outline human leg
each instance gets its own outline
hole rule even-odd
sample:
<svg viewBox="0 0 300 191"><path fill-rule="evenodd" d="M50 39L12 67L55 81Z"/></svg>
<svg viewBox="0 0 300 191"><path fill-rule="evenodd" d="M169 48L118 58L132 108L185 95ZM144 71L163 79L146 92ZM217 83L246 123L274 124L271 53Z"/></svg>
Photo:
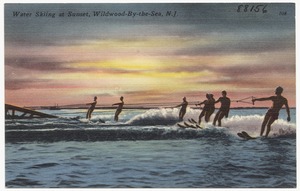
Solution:
<svg viewBox="0 0 300 191"><path fill-rule="evenodd" d="M225 112L221 111L218 118L218 126L221 126L221 121L224 117L226 114Z"/></svg>
<svg viewBox="0 0 300 191"><path fill-rule="evenodd" d="M216 114L216 115L213 121L213 125L215 126L221 112L220 109Z"/></svg>
<svg viewBox="0 0 300 191"><path fill-rule="evenodd" d="M200 113L199 118L198 124L200 125L201 123L201 118L205 115L205 111L204 110Z"/></svg>
<svg viewBox="0 0 300 191"><path fill-rule="evenodd" d="M179 118L182 122L184 116L186 112L187 111L182 110L181 112L180 110Z"/></svg>
<svg viewBox="0 0 300 191"><path fill-rule="evenodd" d="M264 131L267 124L271 117L269 113L267 113L264 118L263 122L261 126L261 129L260 136L263 136Z"/></svg>
<svg viewBox="0 0 300 191"><path fill-rule="evenodd" d="M114 120L117 121L118 121L118 111L115 112Z"/></svg>
<svg viewBox="0 0 300 191"><path fill-rule="evenodd" d="M91 110L89 108L86 115L86 119L90 119L91 117Z"/></svg>
<svg viewBox="0 0 300 191"><path fill-rule="evenodd" d="M267 138L271 129L271 125L273 124L276 119L275 119L272 117L271 116L267 124L266 136Z"/></svg>
<svg viewBox="0 0 300 191"><path fill-rule="evenodd" d="M119 110L117 110L115 114L115 116L114 120L117 121L118 121L118 115L122 112Z"/></svg>
<svg viewBox="0 0 300 191"><path fill-rule="evenodd" d="M89 109L86 114L86 119L88 119L89 115Z"/></svg>
<svg viewBox="0 0 300 191"><path fill-rule="evenodd" d="M210 121L210 118L213 113L214 113L214 109L211 110L206 113L206 114L205 118L206 122Z"/></svg>
<svg viewBox="0 0 300 191"><path fill-rule="evenodd" d="M210 116L209 112L206 112L205 117L205 122L208 122L210 117Z"/></svg>

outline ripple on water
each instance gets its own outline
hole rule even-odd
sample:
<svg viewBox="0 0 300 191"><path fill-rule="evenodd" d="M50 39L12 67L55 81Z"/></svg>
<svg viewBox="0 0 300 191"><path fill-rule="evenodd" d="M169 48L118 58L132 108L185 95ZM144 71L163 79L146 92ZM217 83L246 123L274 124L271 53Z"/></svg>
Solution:
<svg viewBox="0 0 300 191"><path fill-rule="evenodd" d="M84 184L82 183L86 183L85 182L77 180L73 180L74 179L70 180L62 180L56 185L59 187L79 187L77 186Z"/></svg>
<svg viewBox="0 0 300 191"><path fill-rule="evenodd" d="M78 155L71 158L73 160L89 160L92 158L89 156L82 155Z"/></svg>
<svg viewBox="0 0 300 191"><path fill-rule="evenodd" d="M33 166L26 168L29 169L37 169L46 168L53 167L59 165L58 163L44 163L40 164L34 165Z"/></svg>
<svg viewBox="0 0 300 191"><path fill-rule="evenodd" d="M33 187L43 185L43 184L38 181L31 180L27 178L23 177L19 177L19 178L14 179L6 182L6 186L9 187Z"/></svg>

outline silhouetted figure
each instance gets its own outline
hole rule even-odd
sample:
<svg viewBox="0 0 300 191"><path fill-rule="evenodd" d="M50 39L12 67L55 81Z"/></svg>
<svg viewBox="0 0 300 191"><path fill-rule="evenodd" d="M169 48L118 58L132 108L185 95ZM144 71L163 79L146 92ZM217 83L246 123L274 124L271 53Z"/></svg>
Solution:
<svg viewBox="0 0 300 191"><path fill-rule="evenodd" d="M213 94L209 94L209 104L208 108L209 106L209 111L208 111L205 119L207 123L210 119L210 116L214 113L215 109L215 100L213 96Z"/></svg>
<svg viewBox="0 0 300 191"><path fill-rule="evenodd" d="M201 113L200 112L198 124L200 125L201 124L201 120L204 115L205 117L205 121L208 122L212 113L214 112L215 108L214 103L215 105L215 99L214 99L212 94L206 94L206 96L207 100L205 100L202 102L198 104L195 104L197 105L195 106L204 104L204 106Z"/></svg>
<svg viewBox="0 0 300 191"><path fill-rule="evenodd" d="M114 120L117 121L118 121L118 117L119 115L122 111L124 103L123 98L123 96L120 97L121 102L113 104L114 105L118 105L118 107L115 113L115 115Z"/></svg>
<svg viewBox="0 0 300 191"><path fill-rule="evenodd" d="M94 110L97 103L97 98L95 95L94 100L92 103L88 103L85 105L91 105L88 110L86 116L86 118L90 120L91 119L91 115Z"/></svg>
<svg viewBox="0 0 300 191"><path fill-rule="evenodd" d="M179 114L179 120L182 121L184 116L186 112L186 109L188 105L188 102L186 101L186 97L184 97L183 100L184 101L180 104L174 107L181 107Z"/></svg>
<svg viewBox="0 0 300 191"><path fill-rule="evenodd" d="M262 136L264 132L265 128L266 124L267 126L267 128L265 137L267 137L271 129L271 126L276 119L277 121L279 114L279 112L283 105L285 105L286 110L288 117L287 116L287 121L290 121L290 112L287 99L281 95L283 91L283 88L279 86L279 87L276 88L275 91L276 96L274 96L263 98L257 98L252 100L254 105L255 100L256 101L262 101L271 100L273 103L272 107L269 109L265 115L261 128L260 136Z"/></svg>
<svg viewBox="0 0 300 191"><path fill-rule="evenodd" d="M231 101L227 96L227 92L226 91L222 91L222 97L219 98L215 103L221 102L221 105L213 121L213 125L216 125L217 120L218 122L218 126L221 126L221 121L224 117L224 115L227 119L229 113Z"/></svg>

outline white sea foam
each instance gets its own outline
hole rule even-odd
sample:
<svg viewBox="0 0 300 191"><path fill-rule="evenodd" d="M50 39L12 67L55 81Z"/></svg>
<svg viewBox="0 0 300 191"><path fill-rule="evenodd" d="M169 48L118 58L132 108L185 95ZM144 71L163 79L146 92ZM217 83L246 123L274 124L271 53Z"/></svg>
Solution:
<svg viewBox="0 0 300 191"><path fill-rule="evenodd" d="M135 116L125 123L135 125L171 125L176 123L177 121L178 123L178 109L174 108L176 109L151 109L147 111L146 112Z"/></svg>
<svg viewBox="0 0 300 191"><path fill-rule="evenodd" d="M114 122L114 111L98 112L93 113L91 121L85 118L85 116L76 120L64 119L42 120L44 119L34 120L25 120L6 124L8 129L38 129L43 128L47 129L52 128L64 129L68 128L75 129L82 128L86 129L95 128L104 128L106 129L111 128L115 130L120 129L124 130L125 129L131 130L148 131L163 130L167 132L179 131L183 130L176 125L179 121L178 116L180 108L160 108L162 109L138 110L128 110L121 113L119 122ZM201 126L205 128L205 130L197 129L190 129L188 130L198 131L202 133L211 133L216 131L235 135L239 132L244 131L248 132L251 136L259 136L262 122L264 117L264 111L260 110L242 109L244 110L231 110L229 117L222 120L222 127L220 128L213 125L212 122L215 114L212 115L209 122L206 123L202 118ZM269 136L284 136L295 135L296 131L296 126L295 122L287 122L284 118L286 113L282 112L281 118L275 121L272 126L271 132ZM201 110L188 108L183 121L187 121L192 118L197 121ZM101 123L100 119L105 121L105 123ZM294 115L292 114L292 119Z"/></svg>
<svg viewBox="0 0 300 191"><path fill-rule="evenodd" d="M150 125L165 125L170 126L175 125L178 121L178 115L179 111L178 107L173 109L152 109L145 112L137 115L127 121L126 124L133 125L139 125L143 126ZM250 134L254 136L259 136L262 122L265 116L261 115L254 114L244 115L235 114L231 116L222 120L222 126L227 128L232 134L236 134L237 132L246 131ZM282 119L278 119L273 123L271 131L270 136L287 135L296 133L296 124L294 123L288 122ZM184 118L186 120L192 118L198 121L198 116L202 110L188 108L187 112ZM217 128L211 124L216 114L213 114L210 119L210 121L206 123L203 118L202 121L201 126L204 126L206 128Z"/></svg>

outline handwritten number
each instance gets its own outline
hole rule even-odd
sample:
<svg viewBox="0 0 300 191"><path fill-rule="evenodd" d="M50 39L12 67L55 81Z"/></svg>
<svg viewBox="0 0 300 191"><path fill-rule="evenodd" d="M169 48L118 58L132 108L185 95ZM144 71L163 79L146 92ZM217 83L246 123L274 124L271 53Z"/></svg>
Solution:
<svg viewBox="0 0 300 191"><path fill-rule="evenodd" d="M263 13L267 13L266 7L268 6L266 5L265 5L262 10Z"/></svg>
<svg viewBox="0 0 300 191"><path fill-rule="evenodd" d="M237 12L259 12L261 11L263 13L267 13L267 9L266 11L267 5L253 5L251 6L247 4L242 4L238 6Z"/></svg>
<svg viewBox="0 0 300 191"><path fill-rule="evenodd" d="M239 5L237 11L237 12L241 12L241 7L243 7L243 5Z"/></svg>

